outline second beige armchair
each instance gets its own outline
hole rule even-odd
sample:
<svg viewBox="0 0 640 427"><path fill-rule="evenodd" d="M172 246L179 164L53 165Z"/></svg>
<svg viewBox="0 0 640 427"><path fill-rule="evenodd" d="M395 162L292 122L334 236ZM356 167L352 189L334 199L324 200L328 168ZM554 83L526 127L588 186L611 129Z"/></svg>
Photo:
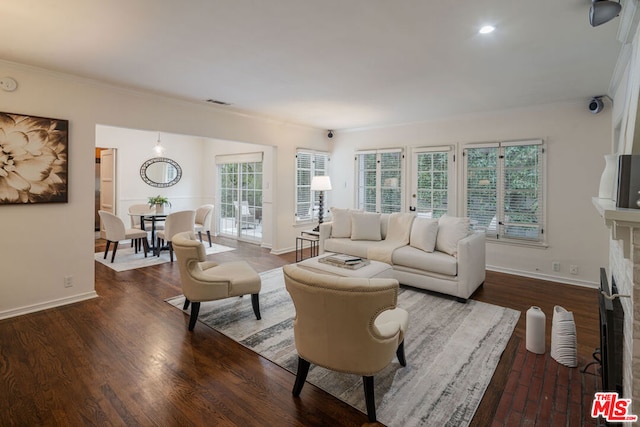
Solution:
<svg viewBox="0 0 640 427"><path fill-rule="evenodd" d="M299 396L304 384L311 363L335 371L363 376L365 398L369 422L376 422L373 376L384 369L397 355L400 365L406 366L404 351L404 339L408 324L408 312L396 307L399 285L396 279L375 279L329 276L308 271L294 265L285 265L283 269L286 288L295 304L294 337L298 356L298 369L292 395Z"/></svg>
<svg viewBox="0 0 640 427"><path fill-rule="evenodd" d="M183 309L187 310L191 304L189 325L188 330L193 331L198 316L201 302L217 300L251 294L253 310L257 320L261 319L259 303L259 294L261 287L261 278L246 261L229 262L220 264L206 260L206 252L203 243L198 241L193 233L187 232L173 236L173 246L179 265L182 289L185 297L185 303Z"/></svg>

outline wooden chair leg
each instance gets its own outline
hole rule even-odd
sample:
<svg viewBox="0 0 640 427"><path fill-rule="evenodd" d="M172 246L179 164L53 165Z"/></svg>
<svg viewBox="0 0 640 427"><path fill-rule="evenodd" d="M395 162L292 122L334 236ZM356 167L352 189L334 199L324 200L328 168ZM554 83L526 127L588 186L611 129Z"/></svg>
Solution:
<svg viewBox="0 0 640 427"><path fill-rule="evenodd" d="M196 323L199 312L201 302L193 302L192 304L188 330L192 332L194 328Z"/></svg>
<svg viewBox="0 0 640 427"><path fill-rule="evenodd" d="M156 247L156 256L159 257L162 244L161 246L162 239L158 237L157 236Z"/></svg>
<svg viewBox="0 0 640 427"><path fill-rule="evenodd" d="M183 307L183 310L187 310L190 304L190 302L186 297L185 300Z"/></svg>
<svg viewBox="0 0 640 427"><path fill-rule="evenodd" d="M254 313L257 319L257 320L261 320L260 308L259 303L259 294L256 293L251 295L252 299L252 304Z"/></svg>
<svg viewBox="0 0 640 427"><path fill-rule="evenodd" d="M149 246L148 242L146 238L141 238L142 242L143 250L144 250L144 254L145 258L147 258L147 254L149 250Z"/></svg>
<svg viewBox="0 0 640 427"><path fill-rule="evenodd" d="M397 357L400 364L404 367L406 366L406 362L404 348L404 341L402 341L399 345L396 352Z"/></svg>
<svg viewBox="0 0 640 427"><path fill-rule="evenodd" d="M375 407L374 386L374 381L373 376L363 376L363 380L365 397L368 418L371 423L376 422L376 411Z"/></svg>
<svg viewBox="0 0 640 427"><path fill-rule="evenodd" d="M298 357L298 366L295 383L292 392L293 396L298 397L300 394L305 382L310 366L310 362L307 361L300 357Z"/></svg>
<svg viewBox="0 0 640 427"><path fill-rule="evenodd" d="M212 244L210 232L211 231L207 230L207 234L208 238L209 246L212 247Z"/></svg>
<svg viewBox="0 0 640 427"><path fill-rule="evenodd" d="M115 241L117 242L114 242L114 246L112 254L111 263L115 262L114 261L114 260L118 246L119 242Z"/></svg>
<svg viewBox="0 0 640 427"><path fill-rule="evenodd" d="M111 241L107 240L106 248L105 251L103 259L106 259L107 257L107 256L109 249Z"/></svg>
<svg viewBox="0 0 640 427"><path fill-rule="evenodd" d="M202 243L202 235L201 231L198 231L198 236L201 243Z"/></svg>
<svg viewBox="0 0 640 427"><path fill-rule="evenodd" d="M170 261L172 262L174 261L173 257L173 253L172 242L170 241L169 240L168 245L170 256Z"/></svg>

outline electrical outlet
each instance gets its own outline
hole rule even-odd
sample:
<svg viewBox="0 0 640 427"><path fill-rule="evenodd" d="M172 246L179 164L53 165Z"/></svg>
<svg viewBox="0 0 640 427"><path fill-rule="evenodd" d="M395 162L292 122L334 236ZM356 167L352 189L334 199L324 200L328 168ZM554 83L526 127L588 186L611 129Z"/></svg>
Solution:
<svg viewBox="0 0 640 427"><path fill-rule="evenodd" d="M553 261L552 264L552 270L555 272L559 272L560 270L560 262L556 261Z"/></svg>
<svg viewBox="0 0 640 427"><path fill-rule="evenodd" d="M570 265L570 274L577 275L578 275L578 266L576 265Z"/></svg>
<svg viewBox="0 0 640 427"><path fill-rule="evenodd" d="M65 276L64 279L64 287L68 288L73 286L73 276Z"/></svg>

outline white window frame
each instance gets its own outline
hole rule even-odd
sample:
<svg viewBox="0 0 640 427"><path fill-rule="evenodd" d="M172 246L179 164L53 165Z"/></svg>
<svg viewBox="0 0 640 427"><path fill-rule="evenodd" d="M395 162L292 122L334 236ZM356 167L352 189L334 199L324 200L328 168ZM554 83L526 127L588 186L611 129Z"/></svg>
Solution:
<svg viewBox="0 0 640 427"><path fill-rule="evenodd" d="M496 148L498 155L496 169L496 220L494 226L484 227L476 227L485 230L488 238L499 242L519 244L531 246L546 246L547 235L546 230L547 183L546 176L547 161L546 156L546 145L542 139L532 139L528 140L506 141L491 143L483 143L467 144L463 147L464 169L464 177L463 186L464 190L463 203L464 215L469 217L468 208L469 180L468 149L487 148ZM505 175L504 154L505 148L516 146L527 146L536 145L540 146L540 153L538 157L538 177L537 200L539 208L537 225L538 224L539 232L537 238L510 236L505 231L509 225L518 225L506 223L506 214L504 205L505 187Z"/></svg>
<svg viewBox="0 0 640 427"><path fill-rule="evenodd" d="M388 148L390 149L368 150L356 151L354 157L355 165L354 169L355 173L355 206L359 209L367 211L363 198L363 188L361 184L360 156L368 154L374 154L377 156L376 179L376 205L375 212L382 213L382 189L384 188L382 180L382 172L380 160L382 154L389 153L400 153L400 171L399 182L393 184L400 189L400 208L397 212L405 212L405 169L406 171L404 150L401 148ZM374 212L370 210L368 212Z"/></svg>
<svg viewBox="0 0 640 427"><path fill-rule="evenodd" d="M330 153L324 151L320 151L309 149L300 148L296 149L295 168L294 201L294 215L296 224L312 223L318 220L318 209L317 211L319 192L310 191L310 184L299 184L299 170L298 157L301 155L307 155L313 157L310 161L310 176L323 175L330 175L330 162L331 158ZM309 200L305 200L310 206L314 206L310 216L307 214L300 215L298 211L298 207L300 203L305 202L299 200L308 190ZM320 173L316 170L314 156L325 156L325 169ZM323 205L326 211L330 203L330 192L325 191L323 196L324 198ZM304 187L309 189L303 193L300 189ZM327 213L325 211L325 219Z"/></svg>

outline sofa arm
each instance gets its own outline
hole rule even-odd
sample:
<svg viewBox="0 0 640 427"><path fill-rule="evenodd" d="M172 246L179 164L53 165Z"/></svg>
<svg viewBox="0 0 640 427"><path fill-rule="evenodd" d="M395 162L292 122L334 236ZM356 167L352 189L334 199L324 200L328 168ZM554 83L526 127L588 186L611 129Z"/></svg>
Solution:
<svg viewBox="0 0 640 427"><path fill-rule="evenodd" d="M470 235L462 239L458 243L458 297L466 299L470 297L477 288L484 282L486 274L486 261L485 232L475 232Z"/></svg>
<svg viewBox="0 0 640 427"><path fill-rule="evenodd" d="M323 254L324 252L324 241L329 238L331 237L332 222L324 222L319 225L319 254Z"/></svg>

